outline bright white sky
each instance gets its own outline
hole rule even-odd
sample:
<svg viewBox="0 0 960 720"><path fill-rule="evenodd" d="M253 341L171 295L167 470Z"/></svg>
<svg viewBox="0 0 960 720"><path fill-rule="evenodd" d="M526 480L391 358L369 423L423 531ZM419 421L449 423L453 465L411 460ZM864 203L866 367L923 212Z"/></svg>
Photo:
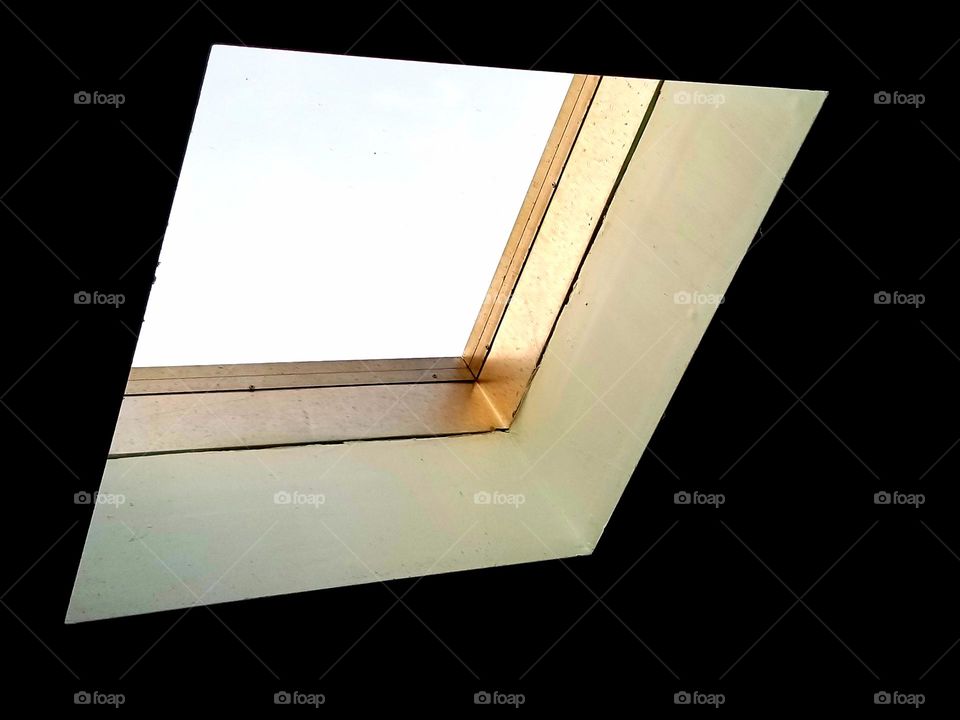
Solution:
<svg viewBox="0 0 960 720"><path fill-rule="evenodd" d="M567 89L571 75L220 46L212 50L133 365L139 366L453 356L461 354Z"/></svg>

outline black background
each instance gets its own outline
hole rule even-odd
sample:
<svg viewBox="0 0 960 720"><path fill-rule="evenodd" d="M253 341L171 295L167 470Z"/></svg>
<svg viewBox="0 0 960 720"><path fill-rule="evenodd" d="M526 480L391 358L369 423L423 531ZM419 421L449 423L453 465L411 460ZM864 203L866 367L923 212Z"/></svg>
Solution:
<svg viewBox="0 0 960 720"><path fill-rule="evenodd" d="M245 10L237 3L44 4L4 0L0 7L4 136L0 181L5 352L2 388L6 502L1 620L6 658L4 702L71 707L77 690L124 693L126 710L188 707L270 709L277 690L325 693L323 712L374 705L391 709L471 711L477 690L524 693L526 708L612 707L707 712L672 705L677 690L724 693L726 709L870 709L879 690L925 693L925 709L958 707L960 536L957 525L959 339L955 317L960 229L956 214L960 143L955 116L960 28L939 4L690 3L266 3ZM830 90L830 95L666 412L595 553L590 557L285 596L69 626L62 624L92 508L72 502L75 491L97 489L187 140L210 45L216 43L562 71ZM127 295L119 311L73 305L75 291L95 288ZM683 489L726 494L720 510L673 505L673 493ZM922 508L876 506L872 495L882 489L926 494ZM121 108L74 105L74 92L93 89L127 96ZM924 294L921 308L874 304L878 290ZM924 94L921 107L874 104L878 91Z"/></svg>

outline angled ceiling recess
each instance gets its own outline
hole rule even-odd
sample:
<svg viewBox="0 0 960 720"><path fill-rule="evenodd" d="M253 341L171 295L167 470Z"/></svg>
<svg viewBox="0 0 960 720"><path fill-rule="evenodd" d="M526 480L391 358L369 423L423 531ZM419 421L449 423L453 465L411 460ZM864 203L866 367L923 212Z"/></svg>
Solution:
<svg viewBox="0 0 960 720"><path fill-rule="evenodd" d="M264 367L148 376L132 374L99 493L114 502L96 502L67 615L69 623L408 577L591 554L722 297L826 97L824 92L575 75L548 138L540 138L526 185L514 203L515 221L498 240L502 256L487 264L487 295L473 299L481 315L463 330L464 350L426 363L298 367L286 385ZM250 393L239 389L250 373L259 373ZM331 373L344 381L332 385L317 378ZM363 372L373 372L378 382L363 384ZM380 198L368 199L374 213Z"/></svg>

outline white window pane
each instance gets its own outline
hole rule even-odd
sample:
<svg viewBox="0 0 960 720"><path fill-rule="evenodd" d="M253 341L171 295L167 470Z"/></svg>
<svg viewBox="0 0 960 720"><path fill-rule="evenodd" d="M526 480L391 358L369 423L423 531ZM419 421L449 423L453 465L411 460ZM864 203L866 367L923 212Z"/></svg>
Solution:
<svg viewBox="0 0 960 720"><path fill-rule="evenodd" d="M134 362L138 366L452 356L461 354L570 82L571 75L217 46L212 50Z"/></svg>

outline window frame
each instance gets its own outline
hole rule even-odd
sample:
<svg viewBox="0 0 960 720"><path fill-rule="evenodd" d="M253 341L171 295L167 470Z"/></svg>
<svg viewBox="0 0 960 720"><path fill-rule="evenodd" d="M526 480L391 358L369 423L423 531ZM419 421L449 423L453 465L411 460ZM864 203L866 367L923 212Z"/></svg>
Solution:
<svg viewBox="0 0 960 720"><path fill-rule="evenodd" d="M170 453L398 438L432 437L508 430L526 392L580 266L643 128L644 120L635 116L625 123L621 115L631 91L625 79L578 74L573 77L464 350L463 357L182 366L131 368L109 456L113 458ZM655 105L656 93L646 109L647 118ZM564 234L567 227L576 228L570 238Z"/></svg>

